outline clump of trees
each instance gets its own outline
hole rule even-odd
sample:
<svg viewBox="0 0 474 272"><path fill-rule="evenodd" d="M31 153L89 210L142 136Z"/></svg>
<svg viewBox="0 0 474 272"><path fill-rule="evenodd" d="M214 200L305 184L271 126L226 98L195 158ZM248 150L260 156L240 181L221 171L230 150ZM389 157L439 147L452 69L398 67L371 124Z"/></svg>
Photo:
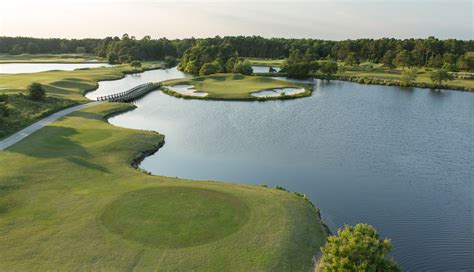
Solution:
<svg viewBox="0 0 474 272"><path fill-rule="evenodd" d="M329 60L321 63L320 68L320 72L329 78L332 75L338 72L338 67L337 62L330 60Z"/></svg>
<svg viewBox="0 0 474 272"><path fill-rule="evenodd" d="M418 69L414 68L410 69L409 69L402 72L400 79L400 85L404 87L410 86L416 79L417 77Z"/></svg>
<svg viewBox="0 0 474 272"><path fill-rule="evenodd" d="M314 54L309 50L308 50L303 54L300 50L296 49L291 51L283 66L282 71L287 73L288 77L295 78L308 78L309 74L318 70L319 65L315 58Z"/></svg>
<svg viewBox="0 0 474 272"><path fill-rule="evenodd" d="M331 60L326 60L319 62L316 60L316 56L311 52L307 50L303 55L300 50L295 50L290 53L290 55L285 62L281 71L286 72L288 77L300 79L307 78L312 74L319 72L328 78L329 78L338 71L338 66L336 62Z"/></svg>
<svg viewBox="0 0 474 272"><path fill-rule="evenodd" d="M166 68L170 68L176 66L178 63L176 58L172 56L166 56L164 60L164 63Z"/></svg>
<svg viewBox="0 0 474 272"><path fill-rule="evenodd" d="M0 95L0 125L4 123L5 120L3 119L9 115L9 111L7 103L8 103L8 96L4 94Z"/></svg>
<svg viewBox="0 0 474 272"><path fill-rule="evenodd" d="M111 60L114 64L120 61L147 60L161 60L168 56L179 58L183 57L185 52L192 47L204 43L209 47L223 48L228 47L233 55L236 51L239 57L266 58L288 58L294 50L311 54L314 60L327 60L342 61L351 66L365 61L373 63L383 63L387 68L402 67L419 67L424 66L451 71L474 71L474 41L450 39L442 40L432 37L424 39L395 39L391 38L373 39L362 39L337 41L310 39L265 38L257 36L216 37L201 39L192 38L169 40L165 38L156 39L146 36L140 39L125 34L121 37L109 37L102 39L42 39L18 37L0 37L0 53L13 54L36 53L94 53L99 57ZM225 66L226 62L219 65Z"/></svg>
<svg viewBox="0 0 474 272"><path fill-rule="evenodd" d="M442 83L449 80L453 80L454 78L452 75L445 70L443 69L439 69L441 70L435 70L431 72L430 78L433 83L437 85L442 85Z"/></svg>
<svg viewBox="0 0 474 272"><path fill-rule="evenodd" d="M249 62L239 57L238 53L228 44L216 45L212 45L204 41L200 41L195 45L184 52L179 64L178 69L191 74L206 75L217 73L238 73L248 75L252 73L252 68Z"/></svg>
<svg viewBox="0 0 474 272"><path fill-rule="evenodd" d="M321 248L322 254L318 268L319 271L400 271L395 262L387 257L392 248L390 240L380 238L378 232L371 226L367 224L358 224L354 227L350 226L346 226L342 229L338 230L338 236L329 236L325 246Z"/></svg>
<svg viewBox="0 0 474 272"><path fill-rule="evenodd" d="M40 101L44 99L46 95L43 87L40 83L34 82L29 85L27 89L29 98L34 101Z"/></svg>
<svg viewBox="0 0 474 272"><path fill-rule="evenodd" d="M135 61L130 62L130 66L136 69L140 68L142 65L140 61L135 60Z"/></svg>

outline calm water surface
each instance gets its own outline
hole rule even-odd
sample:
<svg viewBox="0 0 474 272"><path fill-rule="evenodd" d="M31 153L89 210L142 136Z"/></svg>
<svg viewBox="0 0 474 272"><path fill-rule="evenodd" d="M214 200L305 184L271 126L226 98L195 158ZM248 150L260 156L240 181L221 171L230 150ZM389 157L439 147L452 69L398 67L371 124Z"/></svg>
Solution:
<svg viewBox="0 0 474 272"><path fill-rule="evenodd" d="M269 70L270 66L252 66L253 73L269 73ZM278 72L282 69L281 68L276 66L272 66L275 71Z"/></svg>
<svg viewBox="0 0 474 272"><path fill-rule="evenodd" d="M249 102L231 102L184 100L168 96L159 91L153 92L136 102L137 109L110 119L111 123L119 126L157 131L166 135L166 145L155 154L145 159L141 167L155 174L187 178L219 180L256 184L280 185L294 191L306 193L321 210L324 219L333 231L344 224L368 223L374 225L383 235L391 238L394 246L393 256L405 270L451 270L474 269L473 197L474 193L474 94L452 91L437 92L423 89L407 89L333 81L329 83L316 80L312 97L287 101ZM176 70L157 70L141 74L142 82L185 76ZM132 76L121 80L101 83L99 89L113 83L118 87L137 85L138 81Z"/></svg>
<svg viewBox="0 0 474 272"><path fill-rule="evenodd" d="M19 73L33 73L54 70L72 70L86 68L94 68L106 66L110 66L109 64L103 63L0 63L0 73L12 74Z"/></svg>

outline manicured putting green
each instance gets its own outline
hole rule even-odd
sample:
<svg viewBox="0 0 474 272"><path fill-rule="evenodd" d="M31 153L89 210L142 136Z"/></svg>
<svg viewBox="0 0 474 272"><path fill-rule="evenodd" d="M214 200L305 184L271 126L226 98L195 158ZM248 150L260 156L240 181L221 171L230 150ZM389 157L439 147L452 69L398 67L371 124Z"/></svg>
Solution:
<svg viewBox="0 0 474 272"><path fill-rule="evenodd" d="M135 191L125 194L108 206L102 215L101 220L108 230L119 235L128 240L139 242L148 246L164 248L178 248L203 244L220 239L235 232L246 223L249 211L248 207L239 199L229 194L207 189L184 187L154 187Z"/></svg>

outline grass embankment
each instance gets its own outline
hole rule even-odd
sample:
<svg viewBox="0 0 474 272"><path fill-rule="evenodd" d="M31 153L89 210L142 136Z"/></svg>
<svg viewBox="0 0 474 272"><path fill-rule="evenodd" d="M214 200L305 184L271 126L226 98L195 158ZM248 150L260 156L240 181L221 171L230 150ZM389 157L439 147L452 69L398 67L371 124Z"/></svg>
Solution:
<svg viewBox="0 0 474 272"><path fill-rule="evenodd" d="M156 133L115 127L103 121L105 115L133 108L129 104L108 103L74 113L42 129L15 145L0 153L0 240L1 270L108 270L224 271L308 271L311 266L311 257L316 254L327 236L315 209L303 198L291 193L264 187L205 181L195 181L147 175L133 168L130 164L140 151L156 149L156 144L163 141L163 136Z"/></svg>
<svg viewBox="0 0 474 272"><path fill-rule="evenodd" d="M380 70L372 71L354 71L347 67L344 72L340 72L336 75L339 79L348 80L364 84L394 85L400 85L400 79L402 75L402 69L398 69L387 71ZM468 91L474 91L474 80L455 77L455 79L446 82L440 87L447 89L452 89ZM411 85L415 87L434 88L433 83L430 78L430 72L424 68L419 70L416 78Z"/></svg>
<svg viewBox="0 0 474 272"><path fill-rule="evenodd" d="M98 60L95 55L87 54L22 54L18 55L4 54L0 54L0 63L79 63L102 62L107 62L104 60Z"/></svg>
<svg viewBox="0 0 474 272"><path fill-rule="evenodd" d="M347 65L343 62L338 62L339 68L340 70L333 78L342 80L351 81L363 84L373 84L382 85L399 86L402 73L406 68L399 67L392 69L385 68L381 63L375 63L365 62L356 67ZM436 70L432 68L422 67L418 69L418 75L411 85L414 87L429 88L435 88L452 89L474 92L474 73L465 72L453 73L456 79L446 82L441 86L434 86L434 85L430 78L431 70ZM280 67L284 65L284 60L278 59L260 59L248 58L248 59L252 65L271 66L278 66ZM262 76L285 76L285 73L269 73L267 74L258 74ZM315 78L326 78L326 76L319 74L315 74Z"/></svg>
<svg viewBox="0 0 474 272"><path fill-rule="evenodd" d="M310 89L304 85L291 82L273 79L268 77L256 76L246 76L238 74L214 74L216 75L203 76L187 79L170 80L163 82L164 87L163 88L165 93L178 97L198 99L231 100L258 100L281 99L286 99L309 96L311 93ZM257 97L250 95L253 93L278 88L306 88L306 92L294 95L289 95L273 97ZM209 95L204 97L187 96L174 92L165 86L175 86L177 85L193 85L196 90L200 92L204 92Z"/></svg>
<svg viewBox="0 0 474 272"><path fill-rule="evenodd" d="M82 69L71 71L50 71L35 73L13 74L0 74L0 94L8 94L8 100L7 104L9 113L0 124L0 139L13 133L23 128L45 116L75 104L82 103L89 101L84 95L87 92L96 89L98 85L98 81L107 80L113 80L121 78L126 74L145 70L150 68L155 65L161 65L157 62L145 62L142 69L137 70L125 65L114 67ZM28 98L26 90L28 85L33 82L37 82L42 84L48 97L43 101L35 102Z"/></svg>

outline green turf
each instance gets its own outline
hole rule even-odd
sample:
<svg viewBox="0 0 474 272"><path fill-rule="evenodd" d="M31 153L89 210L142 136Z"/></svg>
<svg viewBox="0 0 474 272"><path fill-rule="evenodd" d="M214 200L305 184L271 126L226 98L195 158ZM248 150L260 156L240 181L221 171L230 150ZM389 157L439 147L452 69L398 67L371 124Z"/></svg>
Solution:
<svg viewBox="0 0 474 272"><path fill-rule="evenodd" d="M33 82L37 82L43 84L46 90L48 96L78 100L87 100L83 95L84 93L96 89L98 81L119 79L124 76L124 73L129 73L135 70L127 65L121 65L116 67L105 67L74 70L75 71L48 71L36 73L12 74L0 74L0 93L26 93L26 89L29 84ZM144 63L144 69L147 69L150 65L159 65L154 62ZM142 71L140 68L137 72Z"/></svg>
<svg viewBox="0 0 474 272"><path fill-rule="evenodd" d="M162 63L158 61L152 62L143 62L143 69L136 70L127 65L121 65L116 67L83 69L72 71L51 71L35 73L13 74L0 74L0 94L9 94L8 104L9 115L0 119L0 139L9 135L14 132L19 130L34 122L48 114L53 113L68 106L89 101L84 95L87 91L95 90L98 85L98 81L119 79L127 73L135 71L141 71L155 67L160 67ZM47 99L40 102L35 102L28 99L26 90L28 85L33 82L38 82L42 84L47 94ZM26 96L19 96L22 94Z"/></svg>
<svg viewBox="0 0 474 272"><path fill-rule="evenodd" d="M67 99L60 99L53 97L47 97L41 101L34 101L23 95L15 95L8 95L8 115L2 118L0 125L0 139L1 139L29 125L37 120L45 117L55 112L69 107L79 103L75 101Z"/></svg>
<svg viewBox="0 0 474 272"><path fill-rule="evenodd" d="M235 232L248 221L248 209L245 203L238 198L228 194L213 190L182 187L168 187L166 188L149 188L130 192L121 197L108 206L101 218L104 225L110 230L118 234L124 238L154 247L167 248L178 248L202 244L218 240Z"/></svg>
<svg viewBox="0 0 474 272"><path fill-rule="evenodd" d="M338 73L338 75L347 77L362 78L371 78L390 81L390 80L399 82L401 75L402 69L398 69L401 73L393 73L377 71L371 72L373 71L350 71L350 70ZM474 80L468 79L462 79L456 78L456 79L442 83L449 87L456 87L469 88L470 90L474 90ZM425 70L425 67L419 70L415 83L419 83L432 84L430 77L430 72Z"/></svg>
<svg viewBox="0 0 474 272"><path fill-rule="evenodd" d="M89 54L22 54L18 55L4 54L0 54L0 63L32 63L30 62L39 63L79 63L102 62L106 62L103 60L97 60L96 56Z"/></svg>
<svg viewBox="0 0 474 272"><path fill-rule="evenodd" d="M303 88L303 85L286 81L273 79L269 77L255 76L246 76L238 74L216 74L214 75L204 76L187 79L168 80L162 84L166 86L172 86L184 84L189 85L193 85L197 91L208 93L206 98L227 100L225 99L256 99L251 93L270 89L290 87L297 88ZM311 93L308 91L302 94L306 96Z"/></svg>
<svg viewBox="0 0 474 272"><path fill-rule="evenodd" d="M139 151L147 150L164 139L157 133L115 127L103 121L103 117L109 113L132 108L126 104L107 103L74 113L38 131L19 143L0 153L0 270L32 271L51 270L61 271L70 270L117 271L128 270L189 271L306 271L310 269L312 256L318 253L326 234L314 208L304 199L288 192L264 187L207 181L195 181L153 176L142 173L129 165ZM199 229L198 224L207 224L217 236L209 238L210 230ZM180 198L182 193L189 202ZM177 226L175 230L166 223ZM179 235L173 237L173 230Z"/></svg>

